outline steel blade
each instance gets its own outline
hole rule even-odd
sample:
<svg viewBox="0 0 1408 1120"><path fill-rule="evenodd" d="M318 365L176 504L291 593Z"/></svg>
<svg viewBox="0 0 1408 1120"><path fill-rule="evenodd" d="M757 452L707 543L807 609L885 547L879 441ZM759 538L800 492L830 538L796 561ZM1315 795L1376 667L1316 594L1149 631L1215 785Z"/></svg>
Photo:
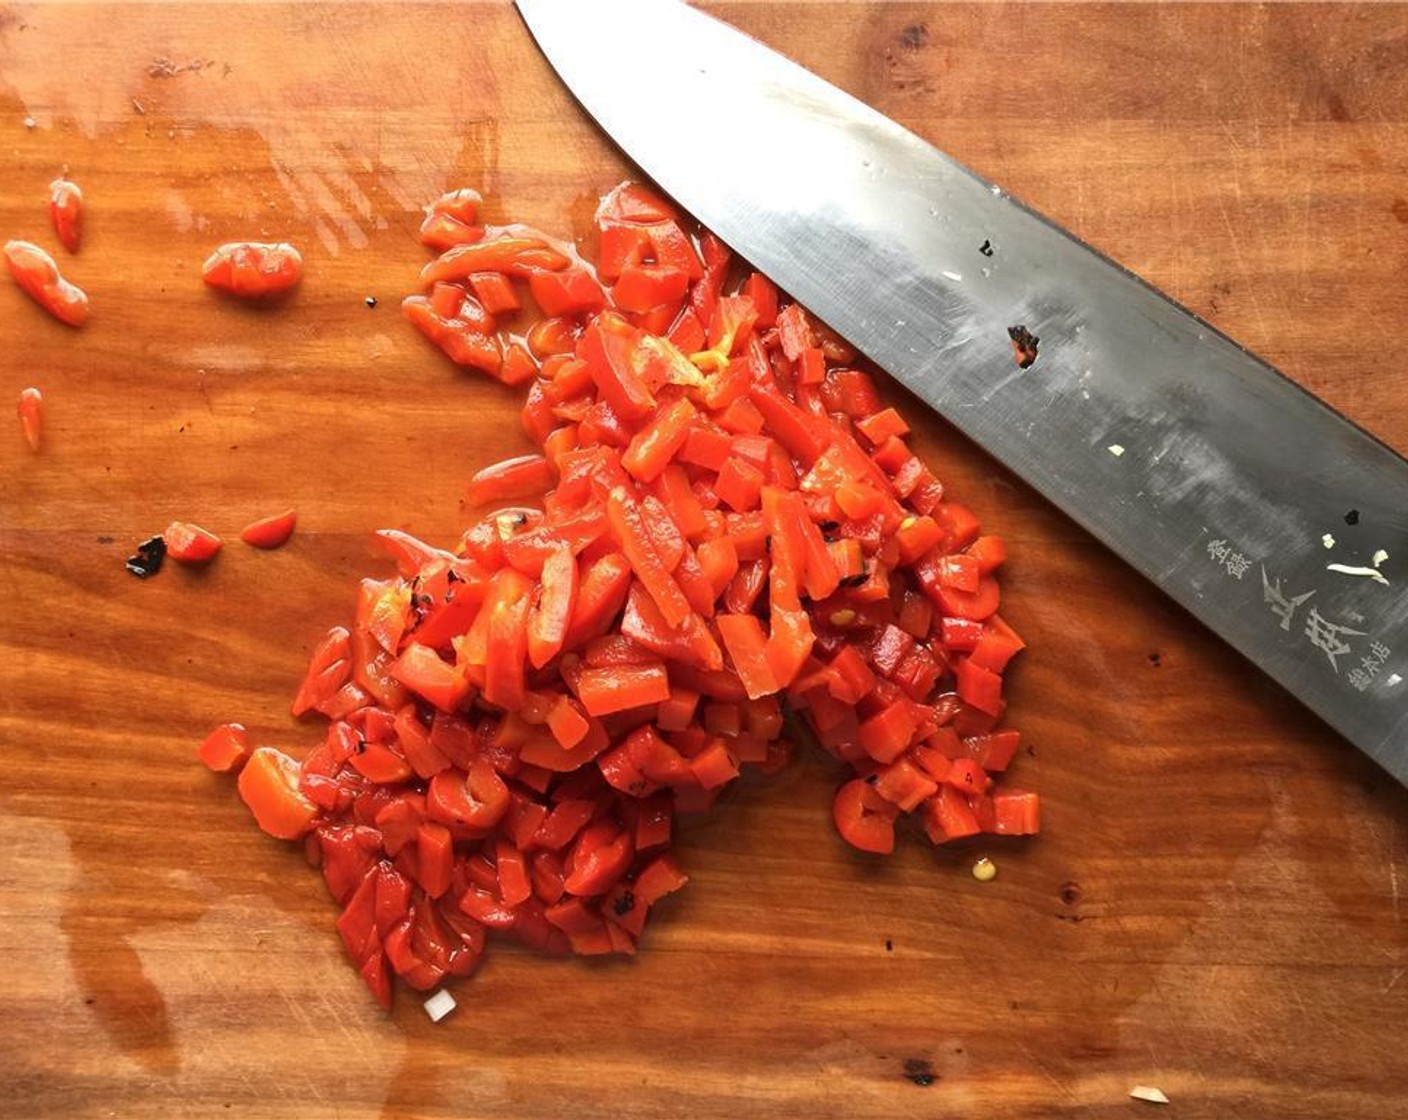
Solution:
<svg viewBox="0 0 1408 1120"><path fill-rule="evenodd" d="M728 244L1407 784L1408 622L1408 462L1193 314L899 125L740 32L674 1L580 3L576 0L517 0L543 52L584 107L643 170ZM1008 328L1023 325L1041 340L1037 362L1025 371L1015 367Z"/></svg>

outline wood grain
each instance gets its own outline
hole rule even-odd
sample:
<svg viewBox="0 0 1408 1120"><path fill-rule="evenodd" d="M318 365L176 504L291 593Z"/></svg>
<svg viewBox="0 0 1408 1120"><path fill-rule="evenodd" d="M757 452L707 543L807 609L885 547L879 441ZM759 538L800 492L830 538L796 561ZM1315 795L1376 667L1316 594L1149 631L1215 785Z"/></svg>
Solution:
<svg viewBox="0 0 1408 1120"><path fill-rule="evenodd" d="M1408 1116L1408 928L1401 922L1408 795L981 453L906 401L920 446L948 483L1013 544L1004 608L1032 645L1015 677L1014 715L1036 750L1018 769L1046 798L1046 834L1027 844L990 845L1000 877L984 886L967 874L972 856L911 845L881 864L844 851L827 820L834 768L812 757L769 784L747 783L684 837L692 881L628 963L546 962L502 946L438 1027L408 998L382 1016L343 962L324 889L296 852L256 834L227 784L194 764L193 745L214 722L240 717L261 740L301 749L317 732L287 718L287 698L316 635L349 613L355 578L375 569L367 531L392 524L447 542L460 526L459 492L476 465L522 448L511 393L453 372L404 327L395 308L418 268L417 206L446 185L481 186L492 211L584 237L595 197L626 171L615 151L583 120L505 6L315 5L10 6L0 7L0 233L48 242L44 184L66 165L92 202L87 244L66 266L93 296L94 320L79 333L44 319L10 284L0 284L0 400L37 383L50 401L47 443L37 457L0 424L0 944L10 975L0 996L0 1114L9 1117L898 1117L1116 1117L1145 1109L1125 1096L1136 1082L1163 1087L1180 1118ZM807 4L718 4L719 13L918 131L1143 274L1396 447L1408 451L1408 397L1397 334L1408 315L1408 10L1394 5ZM233 546L208 570L136 582L121 567L133 543L181 516L231 536L249 519L293 503L302 521L290 548L266 555ZM210 299L197 267L214 243L254 235L294 239L309 258L306 284L276 313ZM908 1059L930 1063L932 1085L905 1079Z"/></svg>

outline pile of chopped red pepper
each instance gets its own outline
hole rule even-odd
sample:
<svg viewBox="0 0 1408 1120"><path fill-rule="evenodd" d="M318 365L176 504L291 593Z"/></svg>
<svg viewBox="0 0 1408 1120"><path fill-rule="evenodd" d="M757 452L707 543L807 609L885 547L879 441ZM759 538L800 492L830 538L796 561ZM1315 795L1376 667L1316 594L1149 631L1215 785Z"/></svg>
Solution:
<svg viewBox="0 0 1408 1120"><path fill-rule="evenodd" d="M378 534L397 575L362 581L352 628L334 628L317 648L292 710L327 717L327 739L299 762L270 747L252 751L239 725L220 727L201 751L215 769L241 768L238 789L265 832L304 844L340 907L339 932L368 986L389 1007L392 972L419 990L474 970L494 929L547 953L632 953L652 905L687 881L670 850L675 814L707 810L745 765L769 774L787 763L789 714L853 772L833 801L837 830L860 850L889 853L901 814L913 814L933 842L1037 831L1037 795L993 786L1020 744L1017 731L1001 730L1003 670L1023 643L997 615L1003 547L907 448L905 421L882 401L851 350L759 274L743 271L717 237L689 233L669 204L631 183L608 194L599 211L600 252L596 270L540 232L480 226L474 192L456 191L430 208L422 239L441 254L421 274L427 291L404 301L407 318L456 362L527 390L522 426L541 451L481 470L470 483L469 502L483 508L540 497L540 503L494 509L446 550L392 530Z"/></svg>

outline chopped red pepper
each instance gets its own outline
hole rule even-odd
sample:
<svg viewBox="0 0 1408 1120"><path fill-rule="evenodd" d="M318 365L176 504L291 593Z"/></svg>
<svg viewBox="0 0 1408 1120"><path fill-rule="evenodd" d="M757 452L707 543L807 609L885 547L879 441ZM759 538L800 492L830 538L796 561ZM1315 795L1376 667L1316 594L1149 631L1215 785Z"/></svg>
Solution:
<svg viewBox="0 0 1408 1120"><path fill-rule="evenodd" d="M484 235L483 227L475 225L479 206L482 200L477 192L467 189L460 189L446 193L426 207L426 217L420 229L420 240L428 247L438 251L443 251L458 245L479 241Z"/></svg>
<svg viewBox="0 0 1408 1120"><path fill-rule="evenodd" d="M996 571L1006 553L907 446L908 427L838 339L756 273L731 283L731 253L711 234L696 244L669 203L632 183L602 201L600 277L569 252L521 227L484 232L473 192L454 192L432 206L422 236L445 252L422 272L428 291L406 300L406 315L454 358L511 384L527 384L522 426L539 450L479 470L468 487L472 506L541 497L541 508L499 509L468 528L453 551L433 547L395 530L377 535L396 573L361 583L354 630L333 629L316 649L293 706L331 719L329 735L299 764L276 752L252 754L240 788L266 831L307 842L343 912L337 923L355 967L384 1004L394 975L416 988L474 971L491 928L545 953L634 953L651 907L686 880L668 851L674 814L705 811L746 766L771 774L787 762L783 710L793 713L852 774L832 802L837 832L861 851L890 852L899 815L912 812L937 844L984 832L1025 835L1039 827L1037 795L993 784L1014 763L1021 738L1003 727L1003 673L1023 642L999 616ZM239 766L248 742L227 725L200 750L213 766ZM523 311L514 282L522 280L535 299Z"/></svg>
<svg viewBox="0 0 1408 1120"><path fill-rule="evenodd" d="M228 723L213 730L201 744L198 753L200 759L209 769L220 772L226 772L240 768L250 756L250 746L246 729L238 723Z"/></svg>
<svg viewBox="0 0 1408 1120"><path fill-rule="evenodd" d="M240 537L243 542L259 549L269 550L281 547L292 535L296 526L296 510L290 509L281 513L262 518L250 523L241 532Z"/></svg>
<svg viewBox="0 0 1408 1120"><path fill-rule="evenodd" d="M86 322L90 314L89 300L85 292L62 276L54 259L40 247L26 241L12 240L5 244L4 252L11 275L23 290L36 302L54 317L71 326L80 327Z"/></svg>
<svg viewBox="0 0 1408 1120"><path fill-rule="evenodd" d="M32 451L39 451L43 425L43 398L40 389L29 387L22 390L19 395L17 409L23 433Z"/></svg>
<svg viewBox="0 0 1408 1120"><path fill-rule="evenodd" d="M203 264L202 275L207 285L241 298L256 299L282 295L298 284L302 276L303 264L301 254L289 243L238 242L220 245Z"/></svg>
<svg viewBox="0 0 1408 1120"><path fill-rule="evenodd" d="M162 535L166 543L166 552L171 558L186 564L203 564L212 559L220 550L223 542L215 534L192 523L173 521L164 531Z"/></svg>
<svg viewBox="0 0 1408 1120"><path fill-rule="evenodd" d="M70 253L77 253L80 249L84 200L82 192L78 185L65 177L58 177L50 183L50 210L52 223L59 240Z"/></svg>

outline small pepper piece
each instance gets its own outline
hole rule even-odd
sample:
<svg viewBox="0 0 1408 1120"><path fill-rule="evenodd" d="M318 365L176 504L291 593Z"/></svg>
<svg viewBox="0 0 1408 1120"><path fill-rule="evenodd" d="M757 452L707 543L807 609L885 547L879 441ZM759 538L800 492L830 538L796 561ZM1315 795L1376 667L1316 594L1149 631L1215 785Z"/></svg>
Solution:
<svg viewBox="0 0 1408 1120"><path fill-rule="evenodd" d="M29 387L22 390L18 399L17 411L26 440L33 451L38 451L40 446L43 421L43 398L40 389Z"/></svg>
<svg viewBox="0 0 1408 1120"><path fill-rule="evenodd" d="M220 245L204 263L202 273L204 281L208 286L245 299L260 299L284 294L298 284L302 277L303 263L301 255L295 247L287 243L234 242Z"/></svg>
<svg viewBox="0 0 1408 1120"><path fill-rule="evenodd" d="M32 243L20 240L11 240L4 245L4 254L11 274L23 290L51 315L70 326L81 327L90 316L89 300L85 292L62 276L54 259L43 249Z"/></svg>
<svg viewBox="0 0 1408 1120"><path fill-rule="evenodd" d="M267 550L275 549L286 543L293 533L296 526L297 515L295 509L289 509L283 512L259 519L246 526L240 533L240 538L243 542L256 548Z"/></svg>
<svg viewBox="0 0 1408 1120"><path fill-rule="evenodd" d="M173 559L186 564L202 564L212 559L220 549L223 543L218 536L192 523L173 521L163 534L167 554Z"/></svg>
<svg viewBox="0 0 1408 1120"><path fill-rule="evenodd" d="M58 238L70 253L77 253L80 247L84 201L82 192L78 185L63 175L52 181L49 186L51 219Z"/></svg>

